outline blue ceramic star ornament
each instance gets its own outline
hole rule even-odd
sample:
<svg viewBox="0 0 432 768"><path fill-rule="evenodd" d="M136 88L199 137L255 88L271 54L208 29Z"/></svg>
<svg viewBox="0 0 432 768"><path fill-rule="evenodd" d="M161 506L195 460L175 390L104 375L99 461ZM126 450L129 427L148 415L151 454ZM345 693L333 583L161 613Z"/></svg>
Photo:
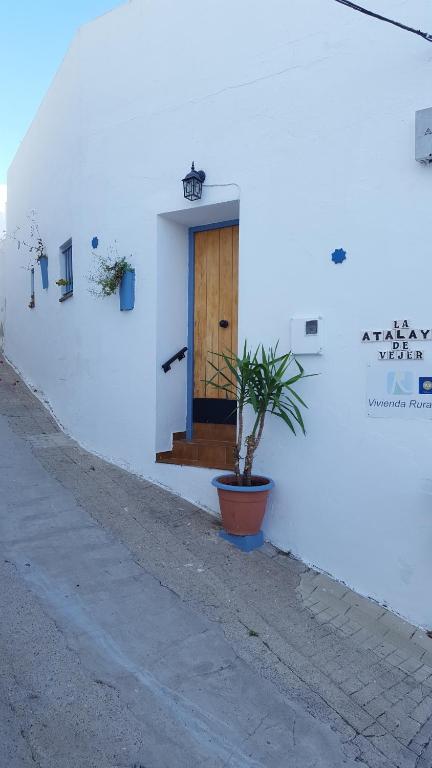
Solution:
<svg viewBox="0 0 432 768"><path fill-rule="evenodd" d="M332 254L332 260L334 264L339 264L344 263L342 262L346 260L346 251L342 249L336 249Z"/></svg>

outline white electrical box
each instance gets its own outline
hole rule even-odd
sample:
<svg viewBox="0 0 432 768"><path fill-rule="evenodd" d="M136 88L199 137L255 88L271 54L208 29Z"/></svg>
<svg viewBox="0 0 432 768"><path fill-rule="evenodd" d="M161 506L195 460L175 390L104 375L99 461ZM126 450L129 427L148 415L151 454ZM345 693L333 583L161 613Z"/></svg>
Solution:
<svg viewBox="0 0 432 768"><path fill-rule="evenodd" d="M427 108L416 112L416 117L415 130L416 134L415 145L415 159L419 162L425 164L432 163L432 108Z"/></svg>
<svg viewBox="0 0 432 768"><path fill-rule="evenodd" d="M291 319L291 351L297 355L318 355L322 354L323 341L322 337L323 327L323 321L321 316L309 317L296 317Z"/></svg>

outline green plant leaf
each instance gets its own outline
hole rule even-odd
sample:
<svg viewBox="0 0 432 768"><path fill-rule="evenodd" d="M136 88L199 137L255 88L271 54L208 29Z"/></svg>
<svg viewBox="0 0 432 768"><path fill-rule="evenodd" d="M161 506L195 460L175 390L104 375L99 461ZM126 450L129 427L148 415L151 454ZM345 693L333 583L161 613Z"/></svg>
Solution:
<svg viewBox="0 0 432 768"><path fill-rule="evenodd" d="M300 408L308 407L296 390L298 381L313 374L305 374L303 367L291 352L280 354L278 350L279 342L267 349L262 344L255 349L249 348L245 340L241 354L215 352L210 354L213 359L208 361L213 373L207 381L209 385L237 400L237 407L239 418L243 419L243 409L249 405L255 415L251 434L243 439L249 446L249 462L248 473L250 473L255 450L260 440L266 414L268 413L284 421L292 433L296 434L297 427L305 434L305 426ZM238 441L236 450L239 456L242 446ZM244 470L242 474L245 479L247 473Z"/></svg>

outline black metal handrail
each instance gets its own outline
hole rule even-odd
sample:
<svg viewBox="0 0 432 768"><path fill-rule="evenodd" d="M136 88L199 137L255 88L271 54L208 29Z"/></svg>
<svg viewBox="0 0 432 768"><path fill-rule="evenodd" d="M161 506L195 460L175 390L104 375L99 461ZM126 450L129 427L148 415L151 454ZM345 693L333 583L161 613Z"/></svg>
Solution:
<svg viewBox="0 0 432 768"><path fill-rule="evenodd" d="M188 348L184 347L180 350L173 356L168 360L161 366L165 373L167 373L171 368L171 364L175 362L176 360L180 361L180 360L184 359L186 353Z"/></svg>

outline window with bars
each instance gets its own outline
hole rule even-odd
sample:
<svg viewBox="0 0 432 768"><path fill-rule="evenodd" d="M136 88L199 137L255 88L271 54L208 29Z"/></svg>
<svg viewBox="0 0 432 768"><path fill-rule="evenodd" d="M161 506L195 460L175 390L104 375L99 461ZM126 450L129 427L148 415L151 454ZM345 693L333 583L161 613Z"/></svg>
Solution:
<svg viewBox="0 0 432 768"><path fill-rule="evenodd" d="M73 252L72 247L72 240L68 240L61 248L62 270L62 296L60 302L69 297L73 294L73 263L72 256Z"/></svg>

